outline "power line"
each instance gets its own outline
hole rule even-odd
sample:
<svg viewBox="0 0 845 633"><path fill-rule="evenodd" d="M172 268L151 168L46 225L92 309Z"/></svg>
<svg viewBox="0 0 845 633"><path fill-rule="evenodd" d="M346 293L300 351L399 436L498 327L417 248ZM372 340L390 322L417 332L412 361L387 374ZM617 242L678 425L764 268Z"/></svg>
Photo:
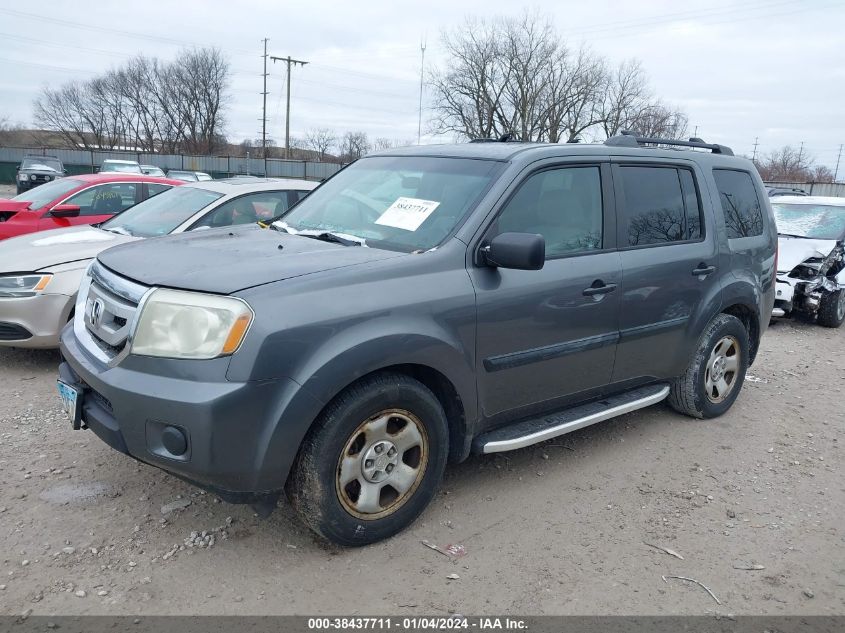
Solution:
<svg viewBox="0 0 845 633"><path fill-rule="evenodd" d="M290 122L291 70L292 66L300 65L303 66L310 63L306 61L293 59L289 56L284 58L280 57L270 56L270 58L273 62L282 61L287 64L286 116L285 149L285 157L290 158Z"/></svg>
<svg viewBox="0 0 845 633"><path fill-rule="evenodd" d="M418 118L418 146L421 141L421 127L422 107L424 72L424 64L426 45L425 37L421 42L420 48L421 48L420 84L419 93Z"/></svg>
<svg viewBox="0 0 845 633"><path fill-rule="evenodd" d="M263 45L263 88L262 97L263 101L262 110L262 156L266 158L267 141L266 134L267 114L266 110L267 96L268 92L267 91L267 57L268 59L267 46L268 38L263 38Z"/></svg>

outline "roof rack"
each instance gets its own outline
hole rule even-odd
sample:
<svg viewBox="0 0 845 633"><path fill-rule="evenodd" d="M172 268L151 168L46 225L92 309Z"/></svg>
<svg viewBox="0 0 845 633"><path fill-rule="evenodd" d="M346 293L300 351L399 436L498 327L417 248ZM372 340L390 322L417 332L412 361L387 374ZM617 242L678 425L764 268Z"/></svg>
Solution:
<svg viewBox="0 0 845 633"><path fill-rule="evenodd" d="M479 143L502 142L507 142L518 141L514 137L513 133L509 132L504 134L497 138L475 138L470 140L470 143Z"/></svg>
<svg viewBox="0 0 845 633"><path fill-rule="evenodd" d="M603 143L609 146L632 147L640 147L644 145L657 145L678 146L695 148L708 149L713 153L734 156L733 149L723 145L706 143L701 138L695 137L691 137L688 141L645 137L638 137L633 131L621 131L621 134L609 138Z"/></svg>

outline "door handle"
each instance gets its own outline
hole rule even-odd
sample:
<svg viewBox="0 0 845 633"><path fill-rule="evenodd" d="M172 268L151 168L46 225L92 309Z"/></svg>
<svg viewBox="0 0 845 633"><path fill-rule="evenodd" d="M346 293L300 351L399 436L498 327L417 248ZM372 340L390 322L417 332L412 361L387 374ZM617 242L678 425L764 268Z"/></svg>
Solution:
<svg viewBox="0 0 845 633"><path fill-rule="evenodd" d="M702 261L697 268L693 269L692 274L694 276L705 276L710 274L716 271L716 267L712 265L705 265Z"/></svg>
<svg viewBox="0 0 845 633"><path fill-rule="evenodd" d="M594 296L607 294L614 291L617 287L617 285L612 283L610 284L604 284L601 280L597 280L589 287L584 289L581 293L585 296Z"/></svg>

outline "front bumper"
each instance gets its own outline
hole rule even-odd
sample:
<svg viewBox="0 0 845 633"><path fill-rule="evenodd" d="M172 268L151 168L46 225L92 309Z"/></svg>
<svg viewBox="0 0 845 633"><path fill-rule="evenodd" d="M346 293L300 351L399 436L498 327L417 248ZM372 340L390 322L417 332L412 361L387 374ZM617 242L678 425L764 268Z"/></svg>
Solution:
<svg viewBox="0 0 845 633"><path fill-rule="evenodd" d="M0 298L0 346L27 348L58 348L61 329L67 322L74 305L75 297L61 294L40 294L33 297L21 298Z"/></svg>
<svg viewBox="0 0 845 633"><path fill-rule="evenodd" d="M296 382L286 379L230 383L225 376L229 359L206 361L180 361L129 356L118 366L110 367L101 363L80 345L71 326L62 332L60 347L63 359L59 377L83 391L82 415L84 424L111 447L136 459L158 467L215 493L229 502L246 503L258 501L283 489L287 474L298 450L299 437L285 441L285 426L288 416L297 416L297 407L287 406L295 397L298 402L307 397ZM185 439L186 449L182 455L172 454L166 447L165 432L174 433L177 429Z"/></svg>

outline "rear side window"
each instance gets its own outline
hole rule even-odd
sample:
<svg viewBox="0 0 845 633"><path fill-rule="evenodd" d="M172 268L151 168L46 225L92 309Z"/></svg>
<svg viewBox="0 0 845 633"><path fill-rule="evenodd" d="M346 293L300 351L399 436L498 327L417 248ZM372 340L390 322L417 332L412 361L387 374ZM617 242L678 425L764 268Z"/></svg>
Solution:
<svg viewBox="0 0 845 633"><path fill-rule="evenodd" d="M619 218L628 246L653 245L687 241L700 239L702 234L701 211L692 174L688 169L666 167L621 166L618 172L621 178L622 199L621 210Z"/></svg>
<svg viewBox="0 0 845 633"><path fill-rule="evenodd" d="M763 218L762 207L752 177L748 172L720 169L714 169L713 174L720 196L728 238L733 239L761 235L763 231Z"/></svg>

